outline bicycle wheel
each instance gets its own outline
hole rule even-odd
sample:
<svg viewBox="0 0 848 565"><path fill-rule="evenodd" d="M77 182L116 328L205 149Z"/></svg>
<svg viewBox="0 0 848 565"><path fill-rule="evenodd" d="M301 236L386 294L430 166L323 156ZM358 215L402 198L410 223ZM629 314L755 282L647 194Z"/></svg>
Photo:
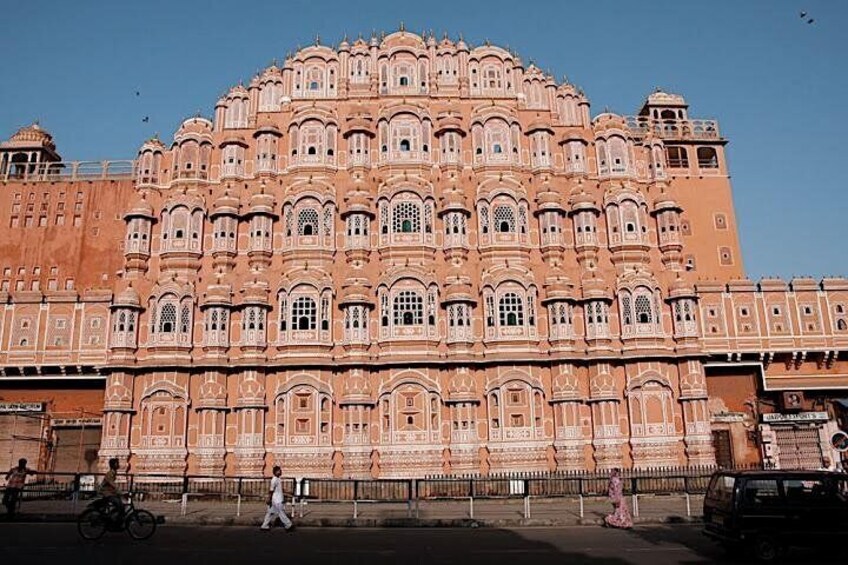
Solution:
<svg viewBox="0 0 848 565"><path fill-rule="evenodd" d="M86 540L96 540L102 537L107 530L107 522L105 517L97 509L89 508L82 512L78 518L77 525L79 534Z"/></svg>
<svg viewBox="0 0 848 565"><path fill-rule="evenodd" d="M125 527L130 536L134 539L139 540L146 540L152 536L156 529L156 520L152 513L145 510L134 510L127 517L125 523Z"/></svg>

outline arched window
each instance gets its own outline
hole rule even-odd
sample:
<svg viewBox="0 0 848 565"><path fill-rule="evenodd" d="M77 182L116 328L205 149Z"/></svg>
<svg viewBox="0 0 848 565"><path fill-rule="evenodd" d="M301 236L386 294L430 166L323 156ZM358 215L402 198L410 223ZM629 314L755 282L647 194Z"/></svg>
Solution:
<svg viewBox="0 0 848 565"><path fill-rule="evenodd" d="M303 236L312 236L318 234L318 212L313 208L304 208L299 211L298 218L298 235Z"/></svg>
<svg viewBox="0 0 848 565"><path fill-rule="evenodd" d="M409 78L406 76L402 76L400 77L399 78L399 86L408 86L409 84Z"/></svg>
<svg viewBox="0 0 848 565"><path fill-rule="evenodd" d="M644 295L640 295L635 298L635 313L637 324L653 324L653 315L650 297Z"/></svg>
<svg viewBox="0 0 848 565"><path fill-rule="evenodd" d="M400 291L394 298L393 305L393 315L394 325L399 326L406 326L421 325L423 322L423 298L419 292L408 290Z"/></svg>
<svg viewBox="0 0 848 565"><path fill-rule="evenodd" d="M176 330L176 305L169 302L163 305L160 310L159 321L159 325L158 329L159 333L174 333Z"/></svg>
<svg viewBox="0 0 848 565"><path fill-rule="evenodd" d="M315 300L309 297L299 297L292 303L291 320L291 327L295 330L312 330L316 329L317 323L317 308Z"/></svg>
<svg viewBox="0 0 848 565"><path fill-rule="evenodd" d="M493 210L495 231L501 233L515 233L515 220L514 211L511 206L501 205L499 206L495 206Z"/></svg>
<svg viewBox="0 0 848 565"><path fill-rule="evenodd" d="M393 208L393 233L419 233L421 230L420 205L415 202L407 201L402 201L395 204Z"/></svg>
<svg viewBox="0 0 848 565"><path fill-rule="evenodd" d="M848 329L848 325L844 319L839 319L837 322L837 329L841 331L846 331L844 330Z"/></svg>
<svg viewBox="0 0 848 565"><path fill-rule="evenodd" d="M501 297L499 303L499 321L501 326L507 326L511 327L518 326L523 326L524 322L524 317L523 302L521 298L518 294L512 292L508 292Z"/></svg>
<svg viewBox="0 0 848 565"><path fill-rule="evenodd" d="M711 147L699 147L697 150L697 155L698 163L700 168L718 168L718 157L715 149Z"/></svg>
<svg viewBox="0 0 848 565"><path fill-rule="evenodd" d="M407 139L402 139L400 142L400 150L404 152L406 152L410 151L410 141Z"/></svg>

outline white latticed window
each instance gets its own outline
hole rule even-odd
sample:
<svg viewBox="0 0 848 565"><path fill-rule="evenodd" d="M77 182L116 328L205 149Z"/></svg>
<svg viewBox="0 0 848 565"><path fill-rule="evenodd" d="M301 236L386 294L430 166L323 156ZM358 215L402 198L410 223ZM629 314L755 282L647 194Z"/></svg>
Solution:
<svg viewBox="0 0 848 565"><path fill-rule="evenodd" d="M344 322L345 340L350 343L368 343L368 307L362 304L354 304L345 308Z"/></svg>
<svg viewBox="0 0 848 565"><path fill-rule="evenodd" d="M594 300L586 303L585 310L587 333L587 338L591 339L596 338L604 338L609 337L609 330L608 319L609 313L607 304L599 300Z"/></svg>
<svg viewBox="0 0 848 565"><path fill-rule="evenodd" d="M112 347L136 348L136 312L132 310L122 308L114 310L113 317ZM50 344L56 344L55 337Z"/></svg>
<svg viewBox="0 0 848 565"><path fill-rule="evenodd" d="M205 345L215 347L227 347L229 343L228 321L229 313L226 308L220 306L216 306L207 309L205 313L205 322L204 331Z"/></svg>
<svg viewBox="0 0 848 565"><path fill-rule="evenodd" d="M524 314L522 300L516 293L507 293L501 297L499 304L499 322L501 326L506 326L510 327L521 326L524 324Z"/></svg>
<svg viewBox="0 0 848 565"><path fill-rule="evenodd" d="M496 206L494 209L494 219L495 231L501 233L515 233L515 223L514 210L508 206Z"/></svg>
<svg viewBox="0 0 848 565"><path fill-rule="evenodd" d="M394 324L397 326L404 326L419 325L423 324L423 299L420 294L414 291L401 291L395 297L393 303Z"/></svg>
<svg viewBox="0 0 848 565"><path fill-rule="evenodd" d="M301 330L315 330L317 326L317 307L315 301L309 297L300 297L295 299L292 305L291 318L291 325L292 329Z"/></svg>
<svg viewBox="0 0 848 565"><path fill-rule="evenodd" d="M394 205L393 210L393 233L420 233L421 229L420 206L416 203L407 201L403 201Z"/></svg>
<svg viewBox="0 0 848 565"><path fill-rule="evenodd" d="M242 313L242 345L261 346L265 346L265 310L260 306L247 306Z"/></svg>
<svg viewBox="0 0 848 565"><path fill-rule="evenodd" d="M313 236L318 234L318 212L313 208L304 208L299 211L298 218L298 235L303 236Z"/></svg>
<svg viewBox="0 0 848 565"><path fill-rule="evenodd" d="M153 308L153 315L150 326L151 330L150 338L151 345L176 345L187 346L191 345L192 321L192 305L190 299L186 298L179 300L172 294L167 294L160 298Z"/></svg>
<svg viewBox="0 0 848 565"><path fill-rule="evenodd" d="M695 304L693 300L688 298L674 301L674 324L676 336L693 336L697 335L697 325L695 315Z"/></svg>
<svg viewBox="0 0 848 565"><path fill-rule="evenodd" d="M571 308L569 304L565 302L555 302L548 305L548 313L551 339L568 339L573 337L571 312Z"/></svg>
<svg viewBox="0 0 848 565"><path fill-rule="evenodd" d="M167 334L176 332L176 314L177 308L175 304L171 303L166 303L162 305L160 312L159 319L158 333Z"/></svg>

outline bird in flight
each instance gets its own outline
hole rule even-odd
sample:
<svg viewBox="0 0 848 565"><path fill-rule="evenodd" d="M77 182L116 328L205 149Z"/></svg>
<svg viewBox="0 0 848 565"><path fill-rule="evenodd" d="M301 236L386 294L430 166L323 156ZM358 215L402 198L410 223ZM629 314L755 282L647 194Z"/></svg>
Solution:
<svg viewBox="0 0 848 565"><path fill-rule="evenodd" d="M149 121L149 116L145 116L142 120L143 123L148 123Z"/></svg>
<svg viewBox="0 0 848 565"><path fill-rule="evenodd" d="M811 18L807 18L808 14L806 11L801 11L799 14L800 19L804 20L805 18L807 24L812 24L815 22L814 18L810 17Z"/></svg>
<svg viewBox="0 0 848 565"><path fill-rule="evenodd" d="M140 96L140 92L139 91L135 91L135 94L137 97Z"/></svg>

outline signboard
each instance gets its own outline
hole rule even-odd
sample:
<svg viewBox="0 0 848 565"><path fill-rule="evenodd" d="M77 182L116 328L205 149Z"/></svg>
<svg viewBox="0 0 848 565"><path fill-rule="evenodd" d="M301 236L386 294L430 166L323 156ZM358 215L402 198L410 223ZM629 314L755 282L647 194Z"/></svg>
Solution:
<svg viewBox="0 0 848 565"><path fill-rule="evenodd" d="M62 418L60 419L53 419L51 422L52 427L96 427L102 425L102 418Z"/></svg>
<svg viewBox="0 0 848 565"><path fill-rule="evenodd" d="M822 412L804 412L788 414L782 413L766 413L761 415L763 423L786 423L827 421L829 419L827 412L820 411Z"/></svg>
<svg viewBox="0 0 848 565"><path fill-rule="evenodd" d="M832 436L830 441L833 448L840 452L844 452L848 451L848 434L842 431L836 431Z"/></svg>
<svg viewBox="0 0 848 565"><path fill-rule="evenodd" d="M43 412L45 408L45 403L41 402L18 403L4 402L0 402L0 413L16 413L39 412Z"/></svg>
<svg viewBox="0 0 848 565"><path fill-rule="evenodd" d="M85 492L94 492L96 489L96 479L94 475L80 475L80 491Z"/></svg>
<svg viewBox="0 0 848 565"><path fill-rule="evenodd" d="M730 423L745 422L745 414L736 412L726 412L724 413L719 413L711 415L711 422L716 423Z"/></svg>

